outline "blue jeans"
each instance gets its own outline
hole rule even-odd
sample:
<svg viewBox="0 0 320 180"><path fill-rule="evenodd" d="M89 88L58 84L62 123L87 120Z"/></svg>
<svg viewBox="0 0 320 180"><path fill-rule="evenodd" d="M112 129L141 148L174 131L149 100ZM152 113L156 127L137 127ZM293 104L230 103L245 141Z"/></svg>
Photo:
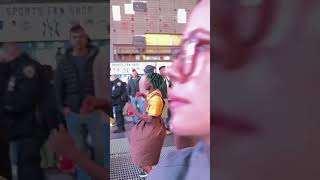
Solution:
<svg viewBox="0 0 320 180"><path fill-rule="evenodd" d="M68 130L70 134L75 142L76 146L83 152L90 152L91 157L94 161L100 165L105 167L109 167L109 142L108 144L109 138L110 131L109 126L107 126L106 120L104 120L99 112L94 112L85 119L80 120L80 115L76 113L71 112L65 117ZM91 178L84 170L79 167L76 167L77 180L91 180ZM89 134L91 138L91 145L88 145L87 138Z"/></svg>
<svg viewBox="0 0 320 180"><path fill-rule="evenodd" d="M145 103L145 99L141 98L136 99L135 97L130 97L131 101L131 104L132 102L134 108L142 114L145 114L145 108L146 110ZM139 120L138 116L134 115L133 118L134 122L138 122Z"/></svg>

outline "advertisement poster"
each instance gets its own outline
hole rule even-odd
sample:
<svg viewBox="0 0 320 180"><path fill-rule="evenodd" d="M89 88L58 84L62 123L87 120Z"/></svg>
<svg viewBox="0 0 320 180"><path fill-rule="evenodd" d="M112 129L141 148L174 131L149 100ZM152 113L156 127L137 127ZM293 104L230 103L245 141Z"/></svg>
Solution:
<svg viewBox="0 0 320 180"><path fill-rule="evenodd" d="M144 74L144 70L145 66L150 65L155 66L157 74L158 72L159 74L159 67L164 66L168 67L173 63L169 62L130 62L126 62L122 63L110 63L110 70L111 70L110 74L113 75L118 75L118 76L122 81L127 82L129 76L130 77L132 73L133 68L134 69L136 69L139 74L142 75Z"/></svg>

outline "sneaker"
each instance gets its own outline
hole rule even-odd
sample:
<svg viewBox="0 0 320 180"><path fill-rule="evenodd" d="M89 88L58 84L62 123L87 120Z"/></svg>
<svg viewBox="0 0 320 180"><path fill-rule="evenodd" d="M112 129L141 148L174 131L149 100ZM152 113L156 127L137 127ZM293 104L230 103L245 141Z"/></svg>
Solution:
<svg viewBox="0 0 320 180"><path fill-rule="evenodd" d="M148 175L149 174L143 171L141 171L139 175L139 177L144 178L146 178Z"/></svg>
<svg viewBox="0 0 320 180"><path fill-rule="evenodd" d="M112 133L120 133L125 132L125 131L124 127L123 129L121 128L116 130Z"/></svg>

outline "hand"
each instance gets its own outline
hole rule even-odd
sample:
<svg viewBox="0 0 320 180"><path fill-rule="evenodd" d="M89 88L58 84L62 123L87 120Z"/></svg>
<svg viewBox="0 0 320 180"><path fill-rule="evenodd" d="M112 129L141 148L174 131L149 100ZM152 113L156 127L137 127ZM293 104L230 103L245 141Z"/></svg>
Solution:
<svg viewBox="0 0 320 180"><path fill-rule="evenodd" d="M128 103L128 114L131 116L136 114L134 107L132 103Z"/></svg>
<svg viewBox="0 0 320 180"><path fill-rule="evenodd" d="M81 116L86 116L93 112L95 110L97 103L97 99L93 96L89 96L87 97L86 97L82 104L80 112Z"/></svg>
<svg viewBox="0 0 320 180"><path fill-rule="evenodd" d="M72 138L63 125L59 125L59 129L58 130L54 130L53 133L52 137L51 146L54 152L61 156L63 156L71 159L74 160L75 153L76 155L78 151L77 148L76 150L75 144Z"/></svg>
<svg viewBox="0 0 320 180"><path fill-rule="evenodd" d="M64 107L63 112L64 110L64 114L65 116L68 115L71 111L72 110L68 107Z"/></svg>
<svg viewBox="0 0 320 180"><path fill-rule="evenodd" d="M136 93L136 98L142 97L146 96L144 95L146 94L139 92Z"/></svg>

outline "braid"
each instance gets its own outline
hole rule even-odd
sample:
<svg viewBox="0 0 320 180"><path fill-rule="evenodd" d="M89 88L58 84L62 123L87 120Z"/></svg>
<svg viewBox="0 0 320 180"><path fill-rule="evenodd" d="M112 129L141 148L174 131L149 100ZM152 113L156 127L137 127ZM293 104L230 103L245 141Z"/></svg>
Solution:
<svg viewBox="0 0 320 180"><path fill-rule="evenodd" d="M155 89L159 89L160 90L163 95L165 90L165 85L166 85L164 80L162 76L160 74L154 73L150 73L152 74L148 74L147 77L147 78L152 85Z"/></svg>

